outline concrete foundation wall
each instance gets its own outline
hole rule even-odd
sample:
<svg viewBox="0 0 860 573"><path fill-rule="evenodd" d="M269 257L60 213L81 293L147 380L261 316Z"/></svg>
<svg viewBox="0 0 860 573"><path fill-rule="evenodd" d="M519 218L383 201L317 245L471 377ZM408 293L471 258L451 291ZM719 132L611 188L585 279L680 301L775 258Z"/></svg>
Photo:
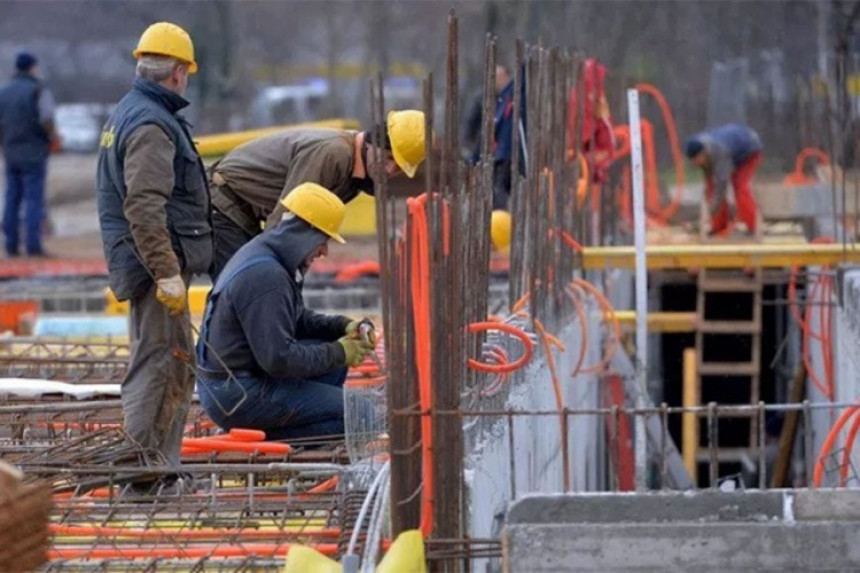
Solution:
<svg viewBox="0 0 860 573"><path fill-rule="evenodd" d="M845 271L839 286L840 302L835 311L834 330L834 345L835 397L837 402L848 403L856 401L860 395L860 269ZM816 454L839 412L828 412L821 425L816 428ZM860 468L860 448L855 447L852 457L852 462L855 468ZM829 473L825 475L827 485L836 485L837 479L836 473ZM860 486L860 481L855 477L845 484L851 486ZM840 450L845 444L841 438L833 450Z"/></svg>
<svg viewBox="0 0 860 573"><path fill-rule="evenodd" d="M564 492L564 477L560 417L553 415L500 417L483 429L467 454L466 482L469 504L469 534L474 537L496 537L500 534L503 518L511 501L531 492ZM571 491L588 491L600 488L604 480L604 468L597 462L603 438L603 427L598 416L569 416L568 421L568 459ZM600 394L598 381L592 376L571 377L582 344L580 326L576 323L568 326L557 335L565 347L565 353L555 350L556 368L563 392L565 406L571 408L594 408L599 406ZM558 410L547 360L538 343L531 365L512 389L503 408L521 411L536 410ZM592 341L599 340L598 312L591 312L587 330ZM593 364L600 359L600 348L594 343L588 347L585 364Z"/></svg>
<svg viewBox="0 0 860 573"><path fill-rule="evenodd" d="M857 571L860 564L860 490L775 490L770 491L626 494L531 496L516 502L508 516L504 535L505 571L821 571Z"/></svg>

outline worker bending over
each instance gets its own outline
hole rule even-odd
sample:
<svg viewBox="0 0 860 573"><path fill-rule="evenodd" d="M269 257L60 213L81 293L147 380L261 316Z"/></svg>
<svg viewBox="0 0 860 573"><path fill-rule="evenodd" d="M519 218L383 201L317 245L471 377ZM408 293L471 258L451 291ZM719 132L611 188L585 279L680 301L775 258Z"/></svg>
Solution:
<svg viewBox="0 0 860 573"><path fill-rule="evenodd" d="M369 132L316 128L310 129L291 129L252 140L232 150L211 169L211 182L216 250L211 279L214 283L227 262L240 247L261 232L261 223L271 226L280 220L283 210L279 203L290 190L304 182L316 183L330 190L346 204L362 192L374 195L374 183L368 171L380 153L387 177L395 177L402 169L411 179L425 157L425 119L422 111L390 111L386 126L378 126ZM377 141L382 141L382 150L373 145Z"/></svg>
<svg viewBox="0 0 860 573"><path fill-rule="evenodd" d="M138 60L133 88L124 96L102 130L96 177L99 221L111 288L119 300L131 300L130 330L131 354L127 373L121 387L125 431L136 444L158 450L170 464L179 466L181 441L194 386L193 342L186 293L191 276L209 271L213 250L208 191L204 168L198 156L186 122L178 112L190 103L183 97L189 75L197 70L191 38L181 27L162 21L145 30L134 53ZM184 489L175 476L158 483L137 483L133 489L142 494L164 486Z"/></svg>
<svg viewBox="0 0 860 573"><path fill-rule="evenodd" d="M744 222L750 235L755 233L757 221L757 208L750 184L753 175L761 160L762 143L757 133L747 126L736 124L728 124L698 134L689 139L686 144L686 155L694 164L703 169L706 179L706 197L711 219L710 235L728 232L730 216L726 190L730 179L734 189L737 208L737 217Z"/></svg>
<svg viewBox="0 0 860 573"><path fill-rule="evenodd" d="M209 297L198 344L198 395L208 415L222 428L251 428L265 431L268 439L285 439L344 434L344 412L343 387L348 367L360 364L373 350L373 344L359 337L359 323L343 316L326 316L305 308L302 296L303 277L315 259L327 255L329 238L344 243L337 231L344 218L345 205L335 194L314 183L299 184L279 202L285 211L280 221L242 247L224 268Z"/></svg>

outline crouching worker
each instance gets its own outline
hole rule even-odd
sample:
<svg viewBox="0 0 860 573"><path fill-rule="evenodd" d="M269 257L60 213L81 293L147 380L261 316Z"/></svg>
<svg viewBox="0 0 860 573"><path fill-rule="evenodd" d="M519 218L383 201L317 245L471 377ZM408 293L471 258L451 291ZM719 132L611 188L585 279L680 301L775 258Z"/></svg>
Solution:
<svg viewBox="0 0 860 573"><path fill-rule="evenodd" d="M327 255L329 238L344 243L338 231L344 217L345 205L336 195L315 183L302 183L281 200L286 212L281 221L243 246L224 268L210 294L197 347L198 394L203 407L214 422L224 429L237 427L264 430L269 440L290 439L344 434L343 386L349 366L358 365L374 348L359 335L359 323L343 316L326 316L305 308L302 296L303 277L315 259Z"/></svg>

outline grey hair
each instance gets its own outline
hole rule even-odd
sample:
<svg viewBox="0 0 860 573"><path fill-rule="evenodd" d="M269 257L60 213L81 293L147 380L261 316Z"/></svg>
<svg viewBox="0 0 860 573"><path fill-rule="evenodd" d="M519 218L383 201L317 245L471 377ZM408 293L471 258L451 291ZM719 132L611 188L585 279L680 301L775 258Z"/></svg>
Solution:
<svg viewBox="0 0 860 573"><path fill-rule="evenodd" d="M136 66L136 75L154 82L161 82L169 78L176 67L184 63L174 57L152 54L144 54L139 59Z"/></svg>

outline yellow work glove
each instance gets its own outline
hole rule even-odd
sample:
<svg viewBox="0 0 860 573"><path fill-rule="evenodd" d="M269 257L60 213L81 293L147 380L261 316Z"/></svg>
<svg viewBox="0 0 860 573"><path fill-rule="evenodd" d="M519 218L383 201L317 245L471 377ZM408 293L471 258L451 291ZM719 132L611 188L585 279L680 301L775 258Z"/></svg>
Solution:
<svg viewBox="0 0 860 573"><path fill-rule="evenodd" d="M347 326L345 332L346 337L350 338L361 339L373 345L376 343L376 337L375 326L369 318L364 318L359 321L351 321Z"/></svg>
<svg viewBox="0 0 860 573"><path fill-rule="evenodd" d="M156 280L156 299L170 311L171 316L176 316L182 314L187 307L187 296L185 283L180 275Z"/></svg>
<svg viewBox="0 0 860 573"><path fill-rule="evenodd" d="M345 362L347 366L352 367L360 365L364 360L374 349L372 345L359 339L344 337L337 341L342 346L346 358Z"/></svg>

